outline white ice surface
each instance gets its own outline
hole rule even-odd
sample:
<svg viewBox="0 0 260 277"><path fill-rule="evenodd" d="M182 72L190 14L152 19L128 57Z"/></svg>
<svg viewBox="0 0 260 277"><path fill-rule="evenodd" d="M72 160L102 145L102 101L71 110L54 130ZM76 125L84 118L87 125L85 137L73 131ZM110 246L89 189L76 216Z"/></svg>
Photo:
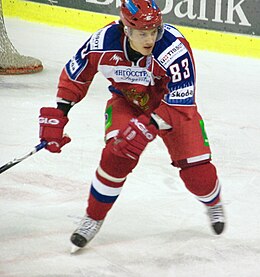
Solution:
<svg viewBox="0 0 260 277"><path fill-rule="evenodd" d="M227 228L222 236L215 236L211 231L205 209L185 188L178 176L178 171L170 165L170 159L160 138L153 142L144 153L138 166L130 176L118 200L109 214L100 232L86 249L75 255L70 255L70 235L75 228L75 217L83 215L92 177L98 164L103 144L103 114L106 101L111 95L107 90L107 82L101 75L97 75L87 97L72 109L66 131L72 138L72 142L64 148L62 154L56 155L43 150L0 175L0 276L38 277L42 276L77 277L186 277L255 277L260 276L260 116L259 108L260 100L260 60L218 54L202 51L194 51L197 67L197 103L204 118L213 153L213 157L222 185L222 198L225 205ZM17 19L7 19L6 24L9 36L15 46L22 54L34 56L42 60L45 68L43 72L34 75L12 76L0 76L0 165L24 154L38 143L38 113L41 106L54 106L57 83L62 67L88 37L87 33L25 22Z"/></svg>

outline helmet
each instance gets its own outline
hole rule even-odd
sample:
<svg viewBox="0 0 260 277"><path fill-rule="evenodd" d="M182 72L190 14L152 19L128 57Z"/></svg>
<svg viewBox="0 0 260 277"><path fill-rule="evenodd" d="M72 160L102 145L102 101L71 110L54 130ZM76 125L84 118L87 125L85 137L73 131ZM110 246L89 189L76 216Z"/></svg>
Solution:
<svg viewBox="0 0 260 277"><path fill-rule="evenodd" d="M158 27L162 28L162 17L161 12L159 8L156 4L154 0L122 0L120 15L121 20L125 26L141 30L146 30L152 29Z"/></svg>

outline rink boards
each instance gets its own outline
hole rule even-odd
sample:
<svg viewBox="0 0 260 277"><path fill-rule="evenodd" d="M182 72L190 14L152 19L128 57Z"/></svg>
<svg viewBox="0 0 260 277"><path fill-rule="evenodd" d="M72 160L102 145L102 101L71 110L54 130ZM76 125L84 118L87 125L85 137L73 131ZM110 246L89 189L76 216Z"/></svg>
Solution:
<svg viewBox="0 0 260 277"><path fill-rule="evenodd" d="M29 21L45 23L50 25L63 27L66 26L75 29L91 32L93 32L114 20L118 19L118 17L110 14L104 14L95 12L59 6L55 5L59 1L45 1L50 4L34 3L36 2L13 0L3 0L3 5L4 15L17 17ZM206 50L223 53L256 58L260 58L260 36L240 34L229 32L223 32L215 30L182 26L176 26L187 38L193 48L201 50Z"/></svg>

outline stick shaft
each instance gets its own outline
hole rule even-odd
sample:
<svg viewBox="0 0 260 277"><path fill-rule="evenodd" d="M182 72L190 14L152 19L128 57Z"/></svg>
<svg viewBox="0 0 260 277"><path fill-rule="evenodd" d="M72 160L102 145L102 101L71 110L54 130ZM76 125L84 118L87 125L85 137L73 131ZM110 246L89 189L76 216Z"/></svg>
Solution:
<svg viewBox="0 0 260 277"><path fill-rule="evenodd" d="M15 165L26 159L34 154L45 147L47 144L47 142L46 141L42 141L42 142L34 147L33 150L22 157L13 159L14 160L10 161L4 165L0 167L0 174L9 169Z"/></svg>

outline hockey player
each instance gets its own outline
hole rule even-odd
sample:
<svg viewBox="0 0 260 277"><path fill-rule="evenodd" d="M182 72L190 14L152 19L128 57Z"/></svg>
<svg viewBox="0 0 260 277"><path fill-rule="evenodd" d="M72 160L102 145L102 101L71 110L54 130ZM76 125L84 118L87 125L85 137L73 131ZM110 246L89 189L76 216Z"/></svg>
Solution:
<svg viewBox="0 0 260 277"><path fill-rule="evenodd" d="M140 156L148 143L154 140L157 135L162 138L167 148L174 167L179 168L180 177L189 191L197 197L206 207L213 230L217 234L221 234L225 223L222 204L220 198L220 186L215 167L211 161L211 153L202 118L198 112L195 100L196 79L195 66L191 49L186 39L176 28L169 24L163 24L160 10L153 0L122 0L120 12L120 20L112 23L93 34L65 66L60 77L57 95L57 108L43 107L40 111L40 139L48 141L47 149L51 152L59 153L64 145L70 141L69 137L63 135L64 128L68 121L68 113L71 107L83 99L86 94L95 74L99 71L112 83L108 88L112 95L106 106L106 122L105 136L106 144L102 152L100 163L94 175L90 190L86 212L79 226L72 234L71 241L76 249L81 248L91 241L100 229L106 216L118 197L129 173L136 167Z"/></svg>

